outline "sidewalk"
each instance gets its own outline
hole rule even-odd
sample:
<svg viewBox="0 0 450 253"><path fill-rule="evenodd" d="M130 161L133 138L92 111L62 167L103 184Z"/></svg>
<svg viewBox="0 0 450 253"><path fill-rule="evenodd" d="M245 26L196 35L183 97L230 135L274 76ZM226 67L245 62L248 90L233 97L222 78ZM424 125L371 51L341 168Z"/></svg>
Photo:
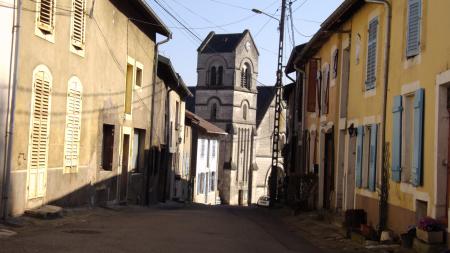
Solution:
<svg viewBox="0 0 450 253"><path fill-rule="evenodd" d="M353 240L346 237L346 230L342 227L316 212L304 212L294 216L292 209L283 208L276 211L283 221L292 227L292 232L296 233L300 236L308 240L316 246L326 251L340 253L384 253L388 252L401 253L414 253L414 251L402 248L398 245L382 245L375 242L365 241L359 238L353 238Z"/></svg>

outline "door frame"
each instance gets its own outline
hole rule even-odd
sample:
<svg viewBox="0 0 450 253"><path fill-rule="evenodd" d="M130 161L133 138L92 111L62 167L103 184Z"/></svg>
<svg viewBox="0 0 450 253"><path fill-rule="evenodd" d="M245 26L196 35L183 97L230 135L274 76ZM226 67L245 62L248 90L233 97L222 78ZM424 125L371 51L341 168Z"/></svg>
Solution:
<svg viewBox="0 0 450 253"><path fill-rule="evenodd" d="M128 135L128 150L127 169L127 173L130 171L131 149L130 151L132 144L132 139L131 137L133 132L133 128L129 127L122 126L122 130L120 134L120 141L119 150L120 148L119 157L119 165L117 169L117 199L119 202L124 201L120 198L122 198L122 178L123 158L124 152L123 148L124 148L125 135ZM125 196L125 202L128 194L129 179L127 174L127 184L125 191L126 191Z"/></svg>

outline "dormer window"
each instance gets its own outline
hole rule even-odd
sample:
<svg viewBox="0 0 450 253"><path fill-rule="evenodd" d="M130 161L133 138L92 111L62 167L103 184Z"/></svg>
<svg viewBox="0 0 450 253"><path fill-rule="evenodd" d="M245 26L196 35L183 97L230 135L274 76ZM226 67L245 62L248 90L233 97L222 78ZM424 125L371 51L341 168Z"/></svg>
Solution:
<svg viewBox="0 0 450 253"><path fill-rule="evenodd" d="M252 77L251 72L251 68L249 64L247 63L245 63L241 70L241 87L245 88L250 89Z"/></svg>

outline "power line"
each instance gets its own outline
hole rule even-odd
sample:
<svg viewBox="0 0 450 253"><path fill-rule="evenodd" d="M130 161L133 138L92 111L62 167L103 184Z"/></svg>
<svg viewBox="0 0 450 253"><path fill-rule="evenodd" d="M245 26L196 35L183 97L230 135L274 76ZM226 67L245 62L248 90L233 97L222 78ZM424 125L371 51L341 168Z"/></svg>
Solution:
<svg viewBox="0 0 450 253"><path fill-rule="evenodd" d="M305 34L301 32L294 26L295 27L293 27L296 32L300 35L304 37L305 37L309 38L314 36L314 34L310 35Z"/></svg>
<svg viewBox="0 0 450 253"><path fill-rule="evenodd" d="M214 23L210 20L197 13L188 7L176 0L171 0L173 1L185 9L189 12L198 17L199 17L206 22L213 25L213 26L217 26L218 25ZM218 28L224 31L227 31L224 28L220 27Z"/></svg>
<svg viewBox="0 0 450 253"><path fill-rule="evenodd" d="M308 2L308 0L304 0L297 8L296 6L296 10L295 8L293 12L294 13L304 5Z"/></svg>
<svg viewBox="0 0 450 253"><path fill-rule="evenodd" d="M228 3L227 2L223 2L218 0L209 0L209 1L224 5L229 7L245 10L250 10L251 12L251 9L249 8L237 5Z"/></svg>

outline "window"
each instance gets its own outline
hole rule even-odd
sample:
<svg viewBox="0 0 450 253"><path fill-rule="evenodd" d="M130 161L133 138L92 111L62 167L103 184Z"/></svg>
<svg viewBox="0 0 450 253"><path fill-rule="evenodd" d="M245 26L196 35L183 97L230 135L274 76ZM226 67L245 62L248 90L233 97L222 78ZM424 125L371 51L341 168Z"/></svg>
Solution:
<svg viewBox="0 0 450 253"><path fill-rule="evenodd" d="M210 181L210 189L211 193L213 191L215 191L215 172L211 172Z"/></svg>
<svg viewBox="0 0 450 253"><path fill-rule="evenodd" d="M71 31L71 43L75 50L83 50L85 46L85 18L86 4L86 0L73 0L72 3L72 8Z"/></svg>
<svg viewBox="0 0 450 253"><path fill-rule="evenodd" d="M204 142L207 142L203 139L198 140L200 141L200 147L201 145L200 149L201 153L200 154L201 158L204 158L205 156L205 150L206 146L205 148L206 143Z"/></svg>
<svg viewBox="0 0 450 253"><path fill-rule="evenodd" d="M217 84L220 86L224 85L223 84L223 66L219 66L218 69L218 77Z"/></svg>
<svg viewBox="0 0 450 253"><path fill-rule="evenodd" d="M139 87L142 87L143 81L143 67L138 65L137 63L136 72L136 81L135 85Z"/></svg>
<svg viewBox="0 0 450 253"><path fill-rule="evenodd" d="M31 126L29 144L29 198L44 197L45 189L46 174L48 158L48 152L50 124L51 102L51 97L52 77L48 69L38 67L34 72L33 80L32 103Z"/></svg>
<svg viewBox="0 0 450 253"><path fill-rule="evenodd" d="M308 94L307 101L307 111L310 112L315 112L316 110L316 98L317 96L316 92L317 84L317 68L318 68L316 60L312 60L309 62L308 81L308 85L307 96Z"/></svg>
<svg viewBox="0 0 450 253"><path fill-rule="evenodd" d="M64 173L70 173L77 172L78 168L79 156L80 136L81 132L82 108L82 87L80 81L76 78L72 78L69 82L67 95L66 116L65 136L64 155Z"/></svg>
<svg viewBox="0 0 450 253"><path fill-rule="evenodd" d="M368 47L367 58L366 75L365 90L370 90L375 88L376 74L376 67L377 45L378 22L378 18L376 17L369 22L368 39Z"/></svg>
<svg viewBox="0 0 450 253"><path fill-rule="evenodd" d="M247 104L244 104L243 107L243 119L246 120L247 120L248 109Z"/></svg>
<svg viewBox="0 0 450 253"><path fill-rule="evenodd" d="M216 154L216 141L214 140L211 141L212 145L212 149L211 147L212 151L211 150L212 155L211 153L212 158L215 158Z"/></svg>
<svg viewBox="0 0 450 253"><path fill-rule="evenodd" d="M378 125L376 124L365 126L359 126L357 130L356 157L356 179L357 187L362 188L367 188L371 191L376 191L376 178L377 156L377 151Z"/></svg>
<svg viewBox="0 0 450 253"><path fill-rule="evenodd" d="M102 151L102 168L103 170L112 171L113 159L114 139L114 134L115 130L113 125L104 124L103 126Z"/></svg>
<svg viewBox="0 0 450 253"><path fill-rule="evenodd" d="M44 34L50 34L54 32L55 22L55 0L39 0L41 1L36 1L37 5L37 28Z"/></svg>
<svg viewBox="0 0 450 253"><path fill-rule="evenodd" d="M402 150L403 154L402 156L404 160L402 162L402 182L407 182L408 184L411 180L411 171L414 146L414 129L413 131L414 123L414 94L409 94L411 95L404 96L404 111L403 118L404 116L403 122L404 120L403 127L403 148Z"/></svg>
<svg viewBox="0 0 450 253"><path fill-rule="evenodd" d="M326 114L328 113L329 95L329 76L330 78L329 71L329 64L327 64L324 68L322 72L321 94L320 99L321 97L321 112L322 114Z"/></svg>
<svg viewBox="0 0 450 253"><path fill-rule="evenodd" d="M138 173L143 172L144 166L144 160L145 130L141 129L134 129L133 143L132 150L132 169L133 171Z"/></svg>
<svg viewBox="0 0 450 253"><path fill-rule="evenodd" d="M421 0L408 0L408 13L407 30L406 57L413 57L419 54L420 50L420 41L421 19L421 12L422 6Z"/></svg>
<svg viewBox="0 0 450 253"><path fill-rule="evenodd" d="M212 104L211 111L210 119L212 120L216 120L217 118L217 104L213 103L215 104Z"/></svg>
<svg viewBox="0 0 450 253"><path fill-rule="evenodd" d="M333 53L333 69L332 78L335 79L337 78L338 74L339 58L339 49L335 49L335 51Z"/></svg>
<svg viewBox="0 0 450 253"><path fill-rule="evenodd" d="M198 188L197 190L198 194L203 194L205 189L205 173L200 173L198 179L198 184L197 182Z"/></svg>
<svg viewBox="0 0 450 253"><path fill-rule="evenodd" d="M126 80L125 100L125 114L131 114L132 110L132 99L133 95L132 93L134 74L134 67L132 64L128 63L127 65Z"/></svg>
<svg viewBox="0 0 450 253"><path fill-rule="evenodd" d="M178 101L176 101L176 107L175 122L176 130L180 130L180 102Z"/></svg>
<svg viewBox="0 0 450 253"><path fill-rule="evenodd" d="M250 65L247 63L245 63L241 70L241 87L245 88L250 89L251 85L252 78L251 69Z"/></svg>
<svg viewBox="0 0 450 253"><path fill-rule="evenodd" d="M214 65L211 69L210 84L211 86L215 86L216 85L217 71L215 66Z"/></svg>

